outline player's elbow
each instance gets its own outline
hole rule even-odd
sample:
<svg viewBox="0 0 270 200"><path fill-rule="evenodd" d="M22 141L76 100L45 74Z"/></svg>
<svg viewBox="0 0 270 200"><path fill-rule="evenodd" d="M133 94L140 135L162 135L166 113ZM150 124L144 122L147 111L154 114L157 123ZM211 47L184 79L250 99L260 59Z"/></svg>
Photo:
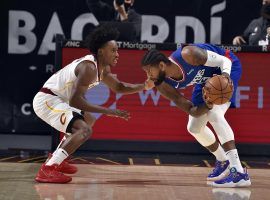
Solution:
<svg viewBox="0 0 270 200"><path fill-rule="evenodd" d="M124 91L124 85L122 83L118 83L114 86L116 87L110 88L114 91L112 92L119 93L123 93Z"/></svg>
<svg viewBox="0 0 270 200"><path fill-rule="evenodd" d="M69 100L69 104L71 107L78 108L80 103L79 102L79 98L81 97L77 97L74 95L73 94Z"/></svg>
<svg viewBox="0 0 270 200"><path fill-rule="evenodd" d="M76 99L73 97L71 97L69 101L69 105L72 107L76 107Z"/></svg>

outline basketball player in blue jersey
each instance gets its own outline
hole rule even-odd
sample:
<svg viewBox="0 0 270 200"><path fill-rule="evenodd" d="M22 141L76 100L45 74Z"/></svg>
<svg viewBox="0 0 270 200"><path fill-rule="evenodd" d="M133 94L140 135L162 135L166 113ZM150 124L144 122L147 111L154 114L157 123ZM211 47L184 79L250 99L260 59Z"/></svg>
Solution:
<svg viewBox="0 0 270 200"><path fill-rule="evenodd" d="M193 135L200 144L208 149L216 158L216 162L214 170L208 175L207 180L211 182L213 186L220 187L242 187L251 185L250 179L246 171L241 165L237 150L235 145L234 134L224 115L229 107L235 107L235 95L242 70L240 61L232 52L224 50L216 46L209 44L190 44L181 47L171 54L169 58L157 50L150 50L144 56L141 63L144 70L149 78L154 82L157 89L163 96L172 101L182 110L189 114L189 119L187 127L190 134ZM214 105L206 114L196 115L189 109L193 106L201 107L205 105L202 89L207 79L217 74L221 74L226 78L233 82L234 88L234 92L230 102L220 105ZM194 85L192 97L192 101L188 100L179 93L177 89L185 88L190 85ZM206 126L209 121L218 136L219 142L217 140L213 132ZM206 105L210 104L206 99Z"/></svg>

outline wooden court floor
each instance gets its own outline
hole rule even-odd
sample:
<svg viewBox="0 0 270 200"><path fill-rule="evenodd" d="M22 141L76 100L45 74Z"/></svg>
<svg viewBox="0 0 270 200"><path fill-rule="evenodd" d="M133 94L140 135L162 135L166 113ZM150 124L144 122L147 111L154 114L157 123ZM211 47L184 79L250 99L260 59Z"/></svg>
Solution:
<svg viewBox="0 0 270 200"><path fill-rule="evenodd" d="M226 188L220 189L207 186L206 181L206 176L211 169L208 167L174 166L157 166L135 165L122 165L76 164L80 170L73 176L73 181L67 184L43 184L34 182L34 177L41 163L16 163L2 162L0 165L0 200L33 200L37 199L48 200L109 200L113 199L118 200L199 200L270 200L270 169L249 169L249 173L252 181L252 186L248 188L238 188L234 189Z"/></svg>

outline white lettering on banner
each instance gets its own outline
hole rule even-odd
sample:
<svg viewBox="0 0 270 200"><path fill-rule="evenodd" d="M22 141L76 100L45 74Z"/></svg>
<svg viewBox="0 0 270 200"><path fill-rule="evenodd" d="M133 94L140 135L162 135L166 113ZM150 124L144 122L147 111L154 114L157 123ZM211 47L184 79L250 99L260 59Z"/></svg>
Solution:
<svg viewBox="0 0 270 200"><path fill-rule="evenodd" d="M40 55L46 55L50 52L48 51L54 51L55 49L55 42L53 42L53 37L54 39L55 34L63 34L64 36L64 33L59 20L58 16L56 12L54 12L49 24L39 50L38 53Z"/></svg>
<svg viewBox="0 0 270 200"><path fill-rule="evenodd" d="M70 40L66 42L65 47L79 47L80 45L80 41L74 41Z"/></svg>
<svg viewBox="0 0 270 200"><path fill-rule="evenodd" d="M176 16L175 19L175 42L183 42L183 44L186 40L186 36L187 30L186 32L187 27L189 27L193 29L194 35L194 43L204 43L206 40L206 36L205 29L201 21L198 19L194 17L188 16Z"/></svg>
<svg viewBox="0 0 270 200"><path fill-rule="evenodd" d="M142 15L142 26L141 41L156 42L162 43L166 40L169 34L170 29L167 21L163 18L159 16L155 15ZM175 43L182 43L186 42L186 33L187 27L193 28L194 38L193 43L206 43L206 33L205 28L202 22L198 18L191 16L175 16ZM210 29L210 42L216 44L221 44L222 17L213 17L215 14L225 10L226 6L226 0L218 4L212 6L211 10ZM152 29L153 26L156 26L158 29L157 33L153 36Z"/></svg>
<svg viewBox="0 0 270 200"><path fill-rule="evenodd" d="M15 54L24 54L31 53L36 48L37 42L37 37L33 31L36 25L36 19L29 11L9 10L9 22L8 45L8 53ZM142 15L142 26L141 41L155 42L162 43L168 38L170 29L168 22L163 17L155 15ZM175 42L186 42L186 30L188 26L194 30L194 42L200 42L204 43L206 39L206 34L205 27L199 19L192 16L175 16ZM55 34L64 34L57 12L54 12L52 16L41 43L41 45L38 51L38 55L46 55L51 51L55 51L55 44L53 40ZM82 40L83 29L87 23L98 25L98 21L92 13L85 13L78 16L74 21L71 28L71 39L76 40ZM211 17L210 38L211 43L220 43L221 33L221 27L222 21L221 17ZM226 0L221 3L216 5L211 8L211 16L225 9L226 5ZM135 45L131 43L122 43L130 48L148 48L141 45ZM19 42L19 37L24 37L25 41L22 45ZM153 26L157 28L157 32L153 34L152 30ZM24 26L20 27L19 24L20 20L24 22Z"/></svg>
<svg viewBox="0 0 270 200"><path fill-rule="evenodd" d="M35 17L30 13L26 11L20 11L10 10L9 13L9 17L8 38L8 53L13 54L13 53L20 54L25 54L29 53L33 51L36 45L37 41L37 39L35 35L32 31L34 29L36 22ZM21 44L19 42L19 37L21 37L25 38L25 43ZM19 22L23 22L24 26L19 27Z"/></svg>
<svg viewBox="0 0 270 200"><path fill-rule="evenodd" d="M152 90L148 90L144 92L143 91L139 92L139 95L142 105L144 105L149 96L150 95L153 101L154 105L157 105L158 103L158 101L160 97L160 93L158 92L155 93L154 90L150 89Z"/></svg>
<svg viewBox="0 0 270 200"><path fill-rule="evenodd" d="M46 64L46 73L50 72L51 73L55 72L54 71L54 65L50 64Z"/></svg>
<svg viewBox="0 0 270 200"><path fill-rule="evenodd" d="M27 54L32 52L36 48L37 42L37 38L35 34L32 30L36 27L36 20L34 16L28 11L11 10L9 12L9 22L8 27L9 25L8 40L8 54ZM54 12L47 28L43 39L40 47L38 51L38 55L47 55L51 51L55 51L55 43L53 40L55 34L64 34L57 12ZM76 39L82 40L82 32L84 27L87 23L91 23L96 26L98 22L93 14L89 13L84 13L86 14L82 14L75 19L71 29L71 39ZM25 43L21 44L19 42L19 37L25 37ZM20 28L19 24L20 20L24 22L24 26Z"/></svg>
<svg viewBox="0 0 270 200"><path fill-rule="evenodd" d="M31 111L27 111L27 108L31 108L31 104L29 103L25 103L23 104L22 104L21 108L21 112L25 115L31 115L32 112Z"/></svg>
<svg viewBox="0 0 270 200"><path fill-rule="evenodd" d="M263 107L263 87L258 87L258 108L262 109Z"/></svg>
<svg viewBox="0 0 270 200"><path fill-rule="evenodd" d="M142 50L142 49L146 49L148 50L156 48L156 45L154 44L150 44L144 43L146 44L128 42L117 42L118 47L121 48L134 48Z"/></svg>
<svg viewBox="0 0 270 200"><path fill-rule="evenodd" d="M236 107L239 108L240 108L240 101L243 100L247 100L249 99L249 95L243 95L242 96L241 91L250 91L250 87L248 86L239 86L237 87L236 96Z"/></svg>
<svg viewBox="0 0 270 200"><path fill-rule="evenodd" d="M267 45L263 45L262 47L262 51L263 51L267 52L268 50Z"/></svg>
<svg viewBox="0 0 270 200"><path fill-rule="evenodd" d="M211 27L210 32L210 43L219 44L221 43L221 38L222 22L222 18L220 17L211 17L210 26ZM225 10L226 6L226 0L224 0L224 1L211 7L211 16L215 15L215 14L224 10Z"/></svg>
<svg viewBox="0 0 270 200"><path fill-rule="evenodd" d="M83 40L82 35L83 37L83 28L84 28L86 24L92 24L96 26L100 24L99 23L92 13L84 13L77 17L74 22L71 29L71 38L74 40Z"/></svg>
<svg viewBox="0 0 270 200"><path fill-rule="evenodd" d="M220 47L225 50L229 50L233 52L237 52L242 51L242 47L240 46L233 46L229 45L231 46L225 45L221 45Z"/></svg>
<svg viewBox="0 0 270 200"><path fill-rule="evenodd" d="M164 42L167 38L169 34L169 27L168 23L163 17L155 15L142 15L142 22L141 31L142 29L141 36L141 41L154 42L160 43ZM156 26L158 29L157 33L154 35L153 36L152 30L153 26Z"/></svg>

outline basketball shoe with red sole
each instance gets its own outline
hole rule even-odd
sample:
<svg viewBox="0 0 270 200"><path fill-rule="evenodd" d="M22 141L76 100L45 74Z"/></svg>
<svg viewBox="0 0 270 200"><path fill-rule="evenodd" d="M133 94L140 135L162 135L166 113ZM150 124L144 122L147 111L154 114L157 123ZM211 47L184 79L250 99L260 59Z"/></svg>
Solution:
<svg viewBox="0 0 270 200"><path fill-rule="evenodd" d="M68 174L75 174L78 170L78 168L76 166L69 164L68 159L66 159L58 166L57 170L60 172ZM49 160L52 156L52 155L50 152L48 158Z"/></svg>
<svg viewBox="0 0 270 200"><path fill-rule="evenodd" d="M67 183L71 181L73 179L70 177L65 175L57 170L58 167L60 167L56 164L55 164L51 166L47 166L44 164L43 164L37 174L35 179L37 182L44 183Z"/></svg>

